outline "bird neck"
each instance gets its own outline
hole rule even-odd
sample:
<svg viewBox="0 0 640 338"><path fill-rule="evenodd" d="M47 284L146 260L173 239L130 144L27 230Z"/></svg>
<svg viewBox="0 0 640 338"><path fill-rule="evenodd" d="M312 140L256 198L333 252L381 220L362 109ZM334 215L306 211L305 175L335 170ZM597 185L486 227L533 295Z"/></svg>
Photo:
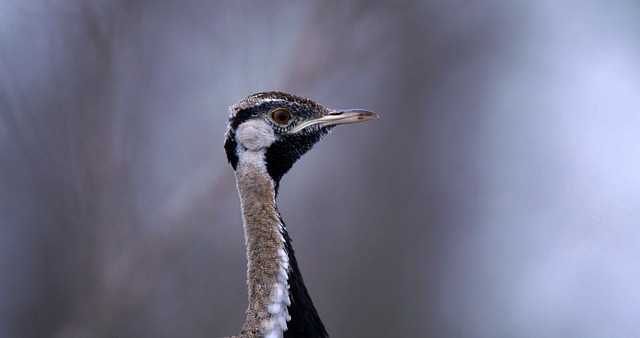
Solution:
<svg viewBox="0 0 640 338"><path fill-rule="evenodd" d="M242 332L264 336L282 337L288 321L290 317L288 313L288 306L290 302L288 290L288 282L289 260L286 251L284 235L284 226L281 221L275 202L276 190L275 184L268 174L264 162L264 152L256 151L245 151L239 160L236 170L237 187L240 195L248 262L248 291L249 303L247 311L247 318Z"/></svg>
<svg viewBox="0 0 640 338"><path fill-rule="evenodd" d="M306 289L296 261L290 239L276 205L277 184L268 173L264 159L265 155L263 151L251 151L245 150L239 158L236 170L237 187L240 195L248 262L248 302L247 317L242 332L248 336L283 337L291 336L320 337L328 336Z"/></svg>

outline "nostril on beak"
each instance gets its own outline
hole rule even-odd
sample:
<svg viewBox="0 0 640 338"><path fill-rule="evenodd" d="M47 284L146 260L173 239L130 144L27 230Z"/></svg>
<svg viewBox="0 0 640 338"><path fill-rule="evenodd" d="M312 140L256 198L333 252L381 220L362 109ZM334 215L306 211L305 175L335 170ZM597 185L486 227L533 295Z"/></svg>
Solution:
<svg viewBox="0 0 640 338"><path fill-rule="evenodd" d="M343 115L342 114L344 113L341 111L332 111L328 113L328 115L333 116Z"/></svg>

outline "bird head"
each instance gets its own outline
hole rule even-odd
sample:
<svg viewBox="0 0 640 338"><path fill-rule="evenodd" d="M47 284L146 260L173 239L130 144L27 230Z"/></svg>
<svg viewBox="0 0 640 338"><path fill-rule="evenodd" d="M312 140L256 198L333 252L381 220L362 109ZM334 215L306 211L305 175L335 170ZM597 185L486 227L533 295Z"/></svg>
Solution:
<svg viewBox="0 0 640 338"><path fill-rule="evenodd" d="M250 154L260 154L269 175L278 184L283 175L290 169L293 164L336 125L365 121L378 117L370 111L359 109L336 110L328 109L312 100L281 92L263 92L251 95L241 100L230 108L230 114L224 146L228 160L235 171L240 157Z"/></svg>

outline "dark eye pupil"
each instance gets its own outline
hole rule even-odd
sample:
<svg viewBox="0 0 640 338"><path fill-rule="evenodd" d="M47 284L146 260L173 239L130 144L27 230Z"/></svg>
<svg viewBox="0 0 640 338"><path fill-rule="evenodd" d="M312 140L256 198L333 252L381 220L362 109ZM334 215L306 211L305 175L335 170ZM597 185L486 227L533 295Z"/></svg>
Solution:
<svg viewBox="0 0 640 338"><path fill-rule="evenodd" d="M279 121L286 121L287 117L287 113L284 111L279 111L276 116Z"/></svg>

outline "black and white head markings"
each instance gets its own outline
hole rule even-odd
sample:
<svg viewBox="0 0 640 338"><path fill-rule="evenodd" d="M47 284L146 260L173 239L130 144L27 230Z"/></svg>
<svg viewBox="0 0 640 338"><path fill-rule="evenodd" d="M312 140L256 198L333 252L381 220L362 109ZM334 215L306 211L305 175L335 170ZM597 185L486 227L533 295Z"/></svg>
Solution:
<svg viewBox="0 0 640 338"><path fill-rule="evenodd" d="M277 185L282 177L300 157L308 151L325 135L336 125L363 121L378 117L374 113L364 110L330 110L312 100L281 92L262 92L247 97L230 108L230 115L224 147L230 164L236 169L239 154L245 151L251 151L264 152L264 158L267 171Z"/></svg>

